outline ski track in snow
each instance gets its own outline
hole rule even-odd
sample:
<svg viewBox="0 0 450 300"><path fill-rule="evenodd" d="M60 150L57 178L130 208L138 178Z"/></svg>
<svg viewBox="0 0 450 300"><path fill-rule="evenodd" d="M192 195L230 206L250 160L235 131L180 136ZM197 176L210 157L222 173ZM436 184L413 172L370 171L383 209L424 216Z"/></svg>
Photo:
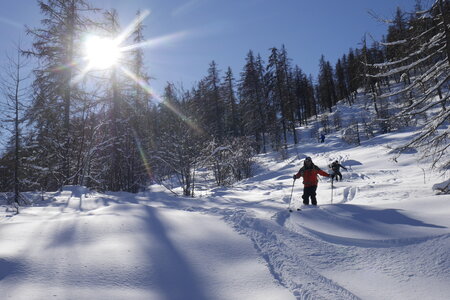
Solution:
<svg viewBox="0 0 450 300"><path fill-rule="evenodd" d="M368 239L328 234L301 224L305 216L319 220L325 219L338 225L343 224L350 227L358 228L361 224L354 221L349 215L345 218L336 213L332 206L325 205L315 209L307 209L300 212L274 211L271 219L259 218L251 208L227 209L216 208L210 209L199 209L205 213L212 213L220 215L237 231L249 237L257 250L264 259L274 278L287 288L299 299L380 299L376 291L379 287L375 287L371 292L352 289L348 283L349 279L341 280L332 274L341 272L364 277L367 272L372 273L377 277L413 286L412 280L420 281L424 278L433 278L444 285L449 278L450 258L450 233L444 234L395 238L389 237ZM398 186L404 180L399 177L399 169L389 169L373 170L367 169L363 174L350 170L344 173L344 181L337 181L333 194L338 207L357 199L362 191L365 198L390 199L402 198L407 199L411 194ZM379 213L373 211L374 221L379 218L387 224L395 226L397 221L383 220L383 216L397 220L400 226L442 227L413 220L403 215L399 211L386 209ZM427 294L421 294L418 286L417 294L413 291L404 298L421 299ZM274 187L263 184L258 185L264 196L272 193L263 191ZM387 297L399 297L395 292L386 291ZM262 172L258 179L268 179L268 175ZM282 170L294 165L289 161L286 165L282 166ZM289 194L282 197L283 202L289 202ZM255 190L253 184L251 188L240 187L243 190ZM279 174L274 174L281 179L290 178ZM435 252L430 256L430 248Z"/></svg>
<svg viewBox="0 0 450 300"><path fill-rule="evenodd" d="M272 274L281 284L285 286L299 299L359 299L358 297L335 282L324 276L319 273L314 266L311 266L308 255L299 255L304 251L310 250L320 252L325 245L310 239L306 236L289 230L270 221L257 219L248 214L245 210L239 210L230 212L225 214L225 219L232 224L237 231L250 237L256 249L265 260ZM289 212L284 211L279 215L275 216L279 222L284 218L288 217ZM299 245L301 245L301 251L298 251Z"/></svg>
<svg viewBox="0 0 450 300"><path fill-rule="evenodd" d="M296 212L280 211L274 214L271 220L259 219L246 209L224 209L218 208L206 209L190 207L186 210L199 211L204 213L220 215L240 233L250 238L258 252L265 261L273 277L281 284L287 288L299 299L361 299L358 295L327 276L327 270L331 266L351 272L362 269L376 271L387 277L393 277L397 280L407 282L411 277L416 276L417 266L435 265L436 268L422 272L421 276L449 276L445 266L450 267L450 248L441 246L450 244L450 234L417 238L412 238L381 240L369 240L344 238L328 235L300 225L304 212ZM329 214L326 209L318 208L314 212L316 217L324 217L323 214ZM430 249L436 249L435 254L431 257L427 254ZM420 257L414 256L418 248L422 249ZM403 254L413 252L413 256Z"/></svg>

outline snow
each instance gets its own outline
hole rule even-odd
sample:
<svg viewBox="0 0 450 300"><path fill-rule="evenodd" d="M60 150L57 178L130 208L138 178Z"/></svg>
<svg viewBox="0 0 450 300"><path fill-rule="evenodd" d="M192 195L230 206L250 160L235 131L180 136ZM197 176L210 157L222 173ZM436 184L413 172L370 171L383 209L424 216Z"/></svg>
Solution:
<svg viewBox="0 0 450 300"><path fill-rule="evenodd" d="M99 193L79 186L67 186L61 192L45 194L45 201L36 200L32 206L21 208L20 214L15 215L4 205L0 207L0 289L3 299L200 299L450 299L450 196L433 191L433 186L446 180L418 160L419 154L412 150L393 161L392 147L400 145L414 134L407 131L382 135L355 146L344 144L337 134L328 134L323 145L310 138L309 128L299 128L302 144L289 148L288 159L283 160L274 152L256 157L256 175L228 188L203 190L198 198L177 197L159 186L151 186L148 191L139 194L117 193ZM318 193L319 207L303 207L302 211L289 213L287 209L293 183L292 176L302 165L306 156L311 156L315 164L327 171L327 166L336 159L349 170L342 170L343 181L335 182L332 189L328 178L320 178ZM292 208L301 207L301 181L296 180L293 191Z"/></svg>
<svg viewBox="0 0 450 300"><path fill-rule="evenodd" d="M447 180L443 182L439 183L433 185L433 190L440 192L442 192L446 194L450 193L450 179Z"/></svg>

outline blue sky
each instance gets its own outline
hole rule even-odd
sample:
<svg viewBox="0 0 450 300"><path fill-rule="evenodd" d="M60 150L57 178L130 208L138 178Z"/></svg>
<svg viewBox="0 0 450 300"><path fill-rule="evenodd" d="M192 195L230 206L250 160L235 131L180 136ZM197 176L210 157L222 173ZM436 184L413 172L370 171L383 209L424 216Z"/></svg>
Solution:
<svg viewBox="0 0 450 300"><path fill-rule="evenodd" d="M223 75L229 65L237 78L242 70L247 52L251 49L266 59L271 47L280 47L284 44L293 63L299 65L305 73L316 75L321 54L333 63L351 48L358 47L364 34L369 32L378 40L386 31L386 26L373 19L367 12L371 10L383 17L388 18L393 16L397 6L411 12L416 0L246 0L127 0L91 0L90 3L99 8L117 8L122 27L131 23L138 9L148 9L152 13L144 20L146 38L150 39L176 34L174 38L145 49L148 72L154 79L151 86L161 92L166 82L183 83L185 88L189 88L196 82L205 76L210 62L215 60ZM0 63L4 63L6 51L12 51L13 45L21 35L24 45L30 42L24 32L24 24L34 27L38 26L41 18L36 0L1 0L0 5ZM431 0L423 0L425 6Z"/></svg>

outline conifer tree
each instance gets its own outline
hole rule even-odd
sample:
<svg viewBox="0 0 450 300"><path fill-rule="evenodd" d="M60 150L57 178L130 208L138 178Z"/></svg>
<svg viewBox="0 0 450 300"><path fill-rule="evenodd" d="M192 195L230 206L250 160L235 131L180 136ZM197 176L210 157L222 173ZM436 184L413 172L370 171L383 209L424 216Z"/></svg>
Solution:
<svg viewBox="0 0 450 300"><path fill-rule="evenodd" d="M345 66L344 68L345 60L343 64L342 59L338 59L338 60L335 67L336 79L336 88L338 101L343 99L348 98L349 95L345 76ZM342 58L345 59L345 56Z"/></svg>
<svg viewBox="0 0 450 300"><path fill-rule="evenodd" d="M296 123L295 114L295 101L293 89L293 73L291 69L290 62L284 44L282 47L280 54L280 67L283 73L285 96L287 118L289 123L289 127L292 133L294 141L294 144L298 144L298 138L297 133L295 128Z"/></svg>
<svg viewBox="0 0 450 300"><path fill-rule="evenodd" d="M22 145L22 139L23 112L25 107L24 103L28 96L28 87L25 85L30 76L24 72L28 62L21 54L20 43L17 46L15 57L8 57L8 62L4 69L4 72L0 78L0 90L6 99L5 103L1 103L0 106L2 108L1 115L1 127L12 133L10 140L8 143L9 146L1 167L8 171L4 174L13 180L9 182L3 187L6 190L13 190L14 196L10 200L20 206L20 197L23 184L23 174L22 158L23 154ZM6 124L13 124L12 128L6 125Z"/></svg>
<svg viewBox="0 0 450 300"><path fill-rule="evenodd" d="M36 129L38 145L37 151L41 151L41 157L46 159L35 162L45 177L51 178L46 188L55 189L71 182L73 178L72 160L74 155L73 150L73 141L71 129L71 109L80 96L78 85L72 82L78 70L74 65L79 58L79 52L76 46L80 44L80 34L90 22L84 15L88 11L92 10L85 0L43 0L38 2L41 12L44 16L41 22L42 28L27 28L27 33L35 40L31 49L23 52L37 59L40 63L34 70L35 79L33 83L34 92L32 105L27 115L29 121Z"/></svg>
<svg viewBox="0 0 450 300"><path fill-rule="evenodd" d="M222 92L225 106L225 114L224 119L226 131L226 136L230 136L236 137L240 135L239 131L240 127L240 119L238 113L238 107L236 102L237 100L235 95L234 86L234 79L232 71L229 66L223 82L222 88Z"/></svg>
<svg viewBox="0 0 450 300"><path fill-rule="evenodd" d="M130 109L129 124L130 150L130 158L127 164L128 181L127 190L133 192L137 192L140 187L145 185L149 179L147 172L146 159L148 151L151 150L155 132L153 126L151 111L151 104L152 96L149 89L150 83L150 77L145 70L143 49L137 46L131 53L131 60L129 63L131 68L132 84L129 88L128 97L132 98L129 104ZM144 27L142 22L137 23L131 36L133 44L138 45L144 43ZM137 16L139 20L142 14L139 10Z"/></svg>
<svg viewBox="0 0 450 300"><path fill-rule="evenodd" d="M220 89L221 83L218 69L216 64L213 60L210 64L207 77L205 78L205 82L207 90L208 95L207 96L209 104L206 108L211 108L207 113L208 124L211 128L213 136L217 138L220 143L224 140L224 102L221 96Z"/></svg>
<svg viewBox="0 0 450 300"><path fill-rule="evenodd" d="M397 7L394 19L392 23L388 28L387 38L386 36L387 43L390 43L387 49L387 60L395 61L402 57L406 50L404 43L400 43L407 38L408 33L407 32L407 25L404 16L404 14L400 7Z"/></svg>
<svg viewBox="0 0 450 300"><path fill-rule="evenodd" d="M295 99L295 112L297 116L296 118L299 120L300 124L307 124L307 101L306 97L307 93L306 88L307 90L306 81L306 77L298 65L296 65L293 72L293 91Z"/></svg>
<svg viewBox="0 0 450 300"><path fill-rule="evenodd" d="M379 72L366 75L373 78L381 78L392 77L396 78L409 77L401 88L391 92L386 92L378 97L385 99L400 99L400 103L403 103L403 108L392 117L390 121L394 122L415 120L422 127L415 137L399 149L403 150L413 147L422 148L425 157L432 157L434 166L439 165L445 169L449 168L450 162L448 158L449 136L448 130L440 129L442 125L447 124L450 117L450 111L448 107L449 95L448 90L444 93L443 88L448 87L450 76L450 31L449 26L450 4L449 0L438 0L426 11L416 12L421 19L429 19L422 24L428 24L419 31L417 27L414 36L409 36L405 39L400 35L401 40L394 41L387 43L387 47L401 45L404 53L399 53L395 60L369 66ZM408 76L419 65L426 66L421 73L412 78ZM408 45L415 45L418 43L422 44L419 48L415 47L408 47ZM422 120L426 121L421 125Z"/></svg>
<svg viewBox="0 0 450 300"><path fill-rule="evenodd" d="M131 87L134 86L121 70L121 66L129 65L131 63L125 58L121 58L118 62L106 69L92 70L92 75L90 78L95 79L98 86L100 95L98 94L95 109L96 127L95 141L93 141L95 151L90 150L92 153L89 164L89 182L99 189L105 190L118 191L123 190L132 191L134 184L133 175L130 171L131 162L135 160L134 141L132 126L130 124L130 119L133 114L133 110L136 98L131 93ZM113 9L104 13L104 20L102 36L112 39L116 39L119 35L121 31L118 13Z"/></svg>
<svg viewBox="0 0 450 300"><path fill-rule="evenodd" d="M253 52L250 50L247 55L246 61L239 85L240 106L242 113L244 133L246 135L252 135L255 137L257 152L266 152L266 123L267 117L266 113L270 110L267 104L264 100L263 80L261 74L262 63L259 56L259 60L255 59Z"/></svg>
<svg viewBox="0 0 450 300"><path fill-rule="evenodd" d="M270 95L273 104L277 111L280 112L280 123L282 128L283 138L283 145L284 149L287 149L287 134L289 130L291 130L294 138L294 142L298 144L298 141L295 129L294 111L295 107L294 101L292 95L292 90L290 74L290 69L286 51L284 45L280 51L276 48L271 48L271 52L268 63L267 70L269 78Z"/></svg>
<svg viewBox="0 0 450 300"><path fill-rule="evenodd" d="M358 49L350 49L348 54L347 77L347 85L349 89L350 97L349 97L351 104L355 99L358 88L361 87L361 78L365 77L361 75L364 74L361 67L359 51Z"/></svg>
<svg viewBox="0 0 450 300"><path fill-rule="evenodd" d="M331 113L333 106L337 103L337 99L334 80L333 71L330 62L325 60L324 56L322 55L320 60L319 67L320 68L318 81L318 85L319 97L321 105L324 109L328 109Z"/></svg>

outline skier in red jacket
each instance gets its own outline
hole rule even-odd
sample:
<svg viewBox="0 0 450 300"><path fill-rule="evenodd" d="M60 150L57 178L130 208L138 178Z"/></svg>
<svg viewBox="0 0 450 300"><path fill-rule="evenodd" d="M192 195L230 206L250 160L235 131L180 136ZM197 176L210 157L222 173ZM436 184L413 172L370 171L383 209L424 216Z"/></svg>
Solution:
<svg viewBox="0 0 450 300"><path fill-rule="evenodd" d="M330 175L313 164L311 157L307 157L304 162L304 166L298 171L298 173L293 176L294 180L299 179L297 178L303 177L304 190L302 196L303 200L303 204L309 205L309 198L311 198L312 205L317 205L316 192L318 183L318 179L317 175L325 176L326 177L330 177Z"/></svg>

